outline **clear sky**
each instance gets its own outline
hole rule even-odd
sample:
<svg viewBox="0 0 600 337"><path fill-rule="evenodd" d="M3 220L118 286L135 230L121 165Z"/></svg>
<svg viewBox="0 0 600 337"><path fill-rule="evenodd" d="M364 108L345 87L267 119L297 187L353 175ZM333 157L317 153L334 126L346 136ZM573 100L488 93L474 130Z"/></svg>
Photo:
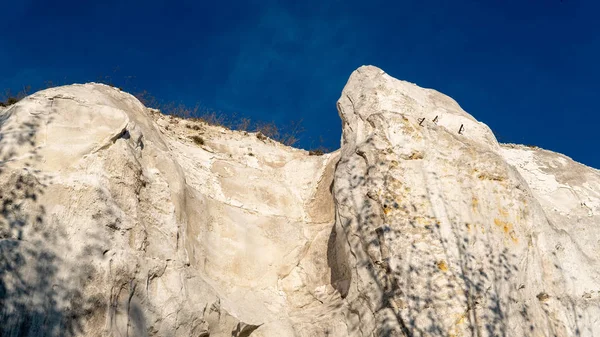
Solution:
<svg viewBox="0 0 600 337"><path fill-rule="evenodd" d="M42 87L45 81L64 83L95 81L101 76L111 76L126 90L146 89L160 99L191 104L200 102L207 107L284 125L291 120L303 119L306 130L299 145L303 147L315 146L320 135L328 147L338 148L341 129L335 103L351 71L364 64L376 65L395 77L440 91L452 97L468 112L491 127L500 141L536 145L565 154L588 165L600 168L599 136L600 116L596 103L600 97L600 0L377 1L312 1L201 1L165 1L1 0L3 11L0 26L0 88Z"/></svg>

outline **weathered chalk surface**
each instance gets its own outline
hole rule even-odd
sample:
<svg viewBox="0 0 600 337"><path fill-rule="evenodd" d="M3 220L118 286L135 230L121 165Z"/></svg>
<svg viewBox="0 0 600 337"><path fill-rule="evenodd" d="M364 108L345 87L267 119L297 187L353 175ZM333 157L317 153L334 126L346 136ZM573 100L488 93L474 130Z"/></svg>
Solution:
<svg viewBox="0 0 600 337"><path fill-rule="evenodd" d="M43 90L0 112L0 336L535 336L600 336L600 172L551 151L517 145L499 144L488 127L463 111L457 103L443 94L395 79L375 67L365 66L353 72L337 104L343 127L341 150L319 157L246 133L163 115L118 89L99 84L73 85ZM203 145L192 141L191 136L202 137Z"/></svg>

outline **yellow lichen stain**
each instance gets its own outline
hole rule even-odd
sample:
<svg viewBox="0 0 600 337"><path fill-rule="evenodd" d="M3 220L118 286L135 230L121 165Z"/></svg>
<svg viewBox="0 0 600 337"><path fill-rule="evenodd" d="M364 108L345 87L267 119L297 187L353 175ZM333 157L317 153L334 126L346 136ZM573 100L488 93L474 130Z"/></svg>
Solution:
<svg viewBox="0 0 600 337"><path fill-rule="evenodd" d="M513 224L509 222L503 221L499 219L495 218L494 220L494 224L498 227L502 228L503 232L508 236L509 236L514 243L518 243L518 239L513 229Z"/></svg>
<svg viewBox="0 0 600 337"><path fill-rule="evenodd" d="M448 266L446 262L447 261L441 260L437 262L437 266L440 270L444 272L448 271Z"/></svg>
<svg viewBox="0 0 600 337"><path fill-rule="evenodd" d="M451 337L457 337L461 335L457 330L459 329L459 326L463 325L465 322L467 313L464 313L460 315L454 315L458 317L457 318L455 322L453 327L450 330L448 336Z"/></svg>
<svg viewBox="0 0 600 337"><path fill-rule="evenodd" d="M456 320L455 325L460 325L464 323L466 318L466 314L463 314Z"/></svg>
<svg viewBox="0 0 600 337"><path fill-rule="evenodd" d="M465 223L465 224L469 233L470 232L472 231L472 225L469 223Z"/></svg>
<svg viewBox="0 0 600 337"><path fill-rule="evenodd" d="M429 225L430 223L430 221L422 217L417 217L416 220L417 223L421 225Z"/></svg>
<svg viewBox="0 0 600 337"><path fill-rule="evenodd" d="M512 226L510 223L503 221L497 218L494 219L494 224L499 227L502 228L505 233L508 233L510 230Z"/></svg>
<svg viewBox="0 0 600 337"><path fill-rule="evenodd" d="M488 172L482 172L477 175L477 178L480 180L485 180L496 181L501 182L505 180L505 178L501 176L492 174ZM474 172L476 173L480 172L476 169L474 169Z"/></svg>
<svg viewBox="0 0 600 337"><path fill-rule="evenodd" d="M422 153L420 152L413 152L409 157L410 160L415 160L422 159L424 158Z"/></svg>
<svg viewBox="0 0 600 337"><path fill-rule="evenodd" d="M477 212L477 210L479 203L478 199L474 197L472 197L472 206L473 212Z"/></svg>
<svg viewBox="0 0 600 337"><path fill-rule="evenodd" d="M499 207L499 212L501 216L507 218L509 214L507 210L506 209L501 207L500 209Z"/></svg>
<svg viewBox="0 0 600 337"><path fill-rule="evenodd" d="M383 208L384 214L387 215L393 210L387 205L386 204Z"/></svg>

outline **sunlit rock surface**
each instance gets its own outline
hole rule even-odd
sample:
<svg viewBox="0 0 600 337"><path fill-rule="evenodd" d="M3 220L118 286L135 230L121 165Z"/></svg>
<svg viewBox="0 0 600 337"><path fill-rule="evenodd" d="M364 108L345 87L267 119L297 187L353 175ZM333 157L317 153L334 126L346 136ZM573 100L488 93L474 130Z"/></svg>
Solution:
<svg viewBox="0 0 600 337"><path fill-rule="evenodd" d="M116 88L98 84L73 85L41 91L0 112L0 336L563 336L600 336L600 172L559 154L535 148L498 144L490 129L462 110L449 96L392 78L376 67L361 67L352 74L337 104L343 127L341 150L318 157L255 135L163 115Z"/></svg>
<svg viewBox="0 0 600 337"><path fill-rule="evenodd" d="M347 317L351 335L367 335L372 332L414 336L592 336L600 334L599 211L600 173L557 154L542 150L498 145L489 128L473 119L448 97L392 78L375 67L362 67L353 73L338 103L344 127L340 159L334 179L334 196L336 203L336 260L332 265L334 284L351 309Z"/></svg>

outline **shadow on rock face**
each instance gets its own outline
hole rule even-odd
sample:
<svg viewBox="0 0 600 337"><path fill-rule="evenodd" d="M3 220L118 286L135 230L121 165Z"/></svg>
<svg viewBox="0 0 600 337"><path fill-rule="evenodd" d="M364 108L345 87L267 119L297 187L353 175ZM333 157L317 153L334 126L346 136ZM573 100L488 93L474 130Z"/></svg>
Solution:
<svg viewBox="0 0 600 337"><path fill-rule="evenodd" d="M101 256L99 236L91 233L86 247L80 252L74 251L65 234L56 223L65 219L55 219L46 208L43 201L53 180L48 174L35 169L37 163L44 159L37 154L37 132L40 127L51 120L53 111L50 107L46 107L51 113L47 116L28 114L29 119L17 125L7 125L6 121L22 107L19 103L2 113L0 117L0 336L73 336L85 334L85 322L96 319L103 325L108 300L96 295L86 295L85 288L92 283L96 271L89 256ZM77 264L67 263L64 257L73 257ZM143 315L138 315L137 325L143 326ZM28 153L17 155L24 148L30 148Z"/></svg>
<svg viewBox="0 0 600 337"><path fill-rule="evenodd" d="M350 268L347 261L343 260L343 256L339 256L338 251L339 249L343 249L339 240L335 226L333 226L328 241L327 258L328 264L331 269L330 283L335 290L339 292L342 298L346 297L348 293L351 282L351 277Z"/></svg>

